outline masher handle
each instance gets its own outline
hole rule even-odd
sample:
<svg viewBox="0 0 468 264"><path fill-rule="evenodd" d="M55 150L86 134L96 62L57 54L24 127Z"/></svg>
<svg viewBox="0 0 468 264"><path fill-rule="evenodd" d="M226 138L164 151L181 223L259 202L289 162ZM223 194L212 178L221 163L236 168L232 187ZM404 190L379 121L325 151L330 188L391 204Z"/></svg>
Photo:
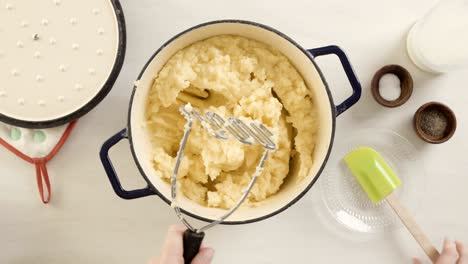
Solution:
<svg viewBox="0 0 468 264"><path fill-rule="evenodd" d="M398 198L394 192L385 198L388 203L404 224L408 230L434 264L440 255L437 249L434 247L429 239L415 220L408 210L403 206Z"/></svg>
<svg viewBox="0 0 468 264"><path fill-rule="evenodd" d="M184 232L183 237L183 251L184 263L186 264L190 264L195 257L198 253L205 235L204 231L199 233L193 231L189 229L188 229Z"/></svg>

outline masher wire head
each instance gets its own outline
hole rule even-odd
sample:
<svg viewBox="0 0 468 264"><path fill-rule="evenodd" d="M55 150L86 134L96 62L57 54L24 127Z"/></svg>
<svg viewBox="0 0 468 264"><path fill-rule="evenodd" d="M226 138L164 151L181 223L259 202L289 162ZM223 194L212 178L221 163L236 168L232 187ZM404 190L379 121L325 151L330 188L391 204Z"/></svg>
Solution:
<svg viewBox="0 0 468 264"><path fill-rule="evenodd" d="M276 144L270 139L274 134L262 124L256 121L250 123L251 128L241 120L237 118L231 117L226 121L219 115L213 112L206 112L202 117L190 104L186 104L178 109L187 121L177 154L176 161L171 179L171 195L172 201L171 205L174 209L178 217L187 228L195 232L202 232L220 223L236 211L248 196L257 179L262 173L266 159L270 151L276 150ZM226 130L239 141L244 144L252 145L255 141L264 147L264 151L257 165L251 180L238 201L228 212L219 218L199 229L194 229L185 219L177 203L177 177L179 168L183 157L186 144L193 124L193 119L193 115L201 124L204 129L211 135L219 139L226 140L229 136Z"/></svg>

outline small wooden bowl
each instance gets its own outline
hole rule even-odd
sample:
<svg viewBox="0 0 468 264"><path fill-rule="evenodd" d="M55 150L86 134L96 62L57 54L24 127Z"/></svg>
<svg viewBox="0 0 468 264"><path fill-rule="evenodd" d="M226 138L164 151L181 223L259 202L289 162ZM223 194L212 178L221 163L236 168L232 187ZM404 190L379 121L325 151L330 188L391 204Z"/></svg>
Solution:
<svg viewBox="0 0 468 264"><path fill-rule="evenodd" d="M392 108L400 106L409 100L411 96L413 89L413 80L411 75L406 69L399 65L392 64L384 66L375 73L371 82L371 89L372 95L377 102L383 106L387 107ZM400 86L401 92L399 97L395 100L390 101L383 98L380 93L380 79L387 74L392 74L398 77L400 81Z"/></svg>
<svg viewBox="0 0 468 264"><path fill-rule="evenodd" d="M447 106L441 103L437 102L430 102L421 106L416 112L413 119L413 123L415 131L418 136L425 141L429 143L435 144L439 144L448 141L454 134L456 130L457 124L456 116L452 110ZM436 111L444 115L446 118L447 123L442 135L438 136L434 136L430 134L426 133L422 127L423 115Z"/></svg>

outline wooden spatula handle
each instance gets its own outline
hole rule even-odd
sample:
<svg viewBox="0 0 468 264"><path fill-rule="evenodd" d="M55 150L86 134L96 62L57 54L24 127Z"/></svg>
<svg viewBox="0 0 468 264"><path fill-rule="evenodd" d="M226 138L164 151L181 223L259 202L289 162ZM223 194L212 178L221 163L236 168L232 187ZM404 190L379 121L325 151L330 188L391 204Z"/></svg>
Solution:
<svg viewBox="0 0 468 264"><path fill-rule="evenodd" d="M439 253L437 249L433 246L431 242L426 235L422 230L413 217L409 212L400 202L398 198L395 194L396 193L392 193L385 198L388 203L399 217L409 231L434 264L439 257Z"/></svg>

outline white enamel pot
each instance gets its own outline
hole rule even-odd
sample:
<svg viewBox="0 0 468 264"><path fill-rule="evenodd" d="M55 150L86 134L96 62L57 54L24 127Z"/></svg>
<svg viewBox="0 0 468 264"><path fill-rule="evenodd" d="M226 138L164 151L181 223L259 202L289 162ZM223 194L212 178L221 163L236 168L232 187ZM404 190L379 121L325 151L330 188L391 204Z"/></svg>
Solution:
<svg viewBox="0 0 468 264"><path fill-rule="evenodd" d="M152 162L152 146L148 133L142 125L145 120L145 111L148 93L154 77L171 57L179 50L195 42L218 35L228 34L241 36L269 44L289 58L291 62L303 77L307 85L313 92L318 113L320 127L318 131L315 149L313 165L308 177L299 182L295 181L292 174L282 186L279 192L263 201L259 206L252 208L240 208L223 223L228 224L240 224L249 223L265 219L281 212L299 200L314 184L323 170L330 153L334 137L336 117L345 111L359 100L361 93L361 87L344 52L338 46L329 46L307 50L282 33L270 27L253 22L236 20L222 20L205 23L191 28L177 35L168 41L158 50L154 54L143 68L138 78L139 82L138 87L134 87L130 102L127 127L108 139L101 148L100 157L111 184L116 194L123 199L132 199L156 195L170 205L170 185L156 175ZM108 155L109 149L123 138L128 138L130 145L131 151L137 167L148 184L145 188L134 190L126 190L122 187ZM314 57L332 54L338 56L353 89L352 95L340 104L335 104L326 81L314 60ZM211 221L223 214L224 210L215 208L209 208L198 204L181 195L178 199L178 203L185 213L195 218L205 221Z"/></svg>

